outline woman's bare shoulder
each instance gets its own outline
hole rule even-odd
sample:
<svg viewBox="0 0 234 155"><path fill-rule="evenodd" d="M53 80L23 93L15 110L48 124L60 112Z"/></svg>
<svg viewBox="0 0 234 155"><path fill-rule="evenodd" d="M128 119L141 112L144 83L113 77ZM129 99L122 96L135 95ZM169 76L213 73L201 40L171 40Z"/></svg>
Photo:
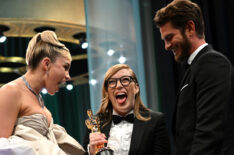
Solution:
<svg viewBox="0 0 234 155"><path fill-rule="evenodd" d="M15 122L19 113L20 109L21 106L20 101L21 92L18 86L17 87L17 82L11 82L6 84L0 88L0 123L1 121L0 128L0 137L8 137L12 134Z"/></svg>
<svg viewBox="0 0 234 155"><path fill-rule="evenodd" d="M4 85L0 88L0 104L4 102L17 101L19 98L22 92L20 89L19 84L16 79L15 81L14 79L14 81L8 83Z"/></svg>

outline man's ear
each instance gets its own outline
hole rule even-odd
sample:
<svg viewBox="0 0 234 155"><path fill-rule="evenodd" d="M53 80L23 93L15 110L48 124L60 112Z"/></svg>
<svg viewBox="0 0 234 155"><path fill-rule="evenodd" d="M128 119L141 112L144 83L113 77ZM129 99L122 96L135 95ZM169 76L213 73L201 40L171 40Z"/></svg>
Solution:
<svg viewBox="0 0 234 155"><path fill-rule="evenodd" d="M196 33L196 30L194 21L190 20L187 22L186 30L186 34L187 32L189 36L195 35L193 34Z"/></svg>
<svg viewBox="0 0 234 155"><path fill-rule="evenodd" d="M47 71L48 71L50 67L51 61L48 57L44 57L46 58L43 58L41 62L44 70Z"/></svg>

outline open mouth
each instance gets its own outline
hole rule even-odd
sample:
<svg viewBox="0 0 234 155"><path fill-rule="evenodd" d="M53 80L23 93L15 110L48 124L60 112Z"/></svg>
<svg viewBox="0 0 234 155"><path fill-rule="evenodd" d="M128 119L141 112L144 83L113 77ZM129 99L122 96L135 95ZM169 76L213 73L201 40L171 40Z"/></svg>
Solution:
<svg viewBox="0 0 234 155"><path fill-rule="evenodd" d="M122 104L126 102L125 101L127 100L127 94L125 93L119 93L115 96L118 104Z"/></svg>
<svg viewBox="0 0 234 155"><path fill-rule="evenodd" d="M177 53L177 48L172 48L171 50L173 53L175 57Z"/></svg>

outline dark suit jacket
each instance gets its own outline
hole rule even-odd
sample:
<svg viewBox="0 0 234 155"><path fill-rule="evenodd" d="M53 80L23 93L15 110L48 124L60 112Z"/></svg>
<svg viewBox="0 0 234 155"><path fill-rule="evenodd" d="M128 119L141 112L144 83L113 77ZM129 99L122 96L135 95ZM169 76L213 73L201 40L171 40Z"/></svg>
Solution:
<svg viewBox="0 0 234 155"><path fill-rule="evenodd" d="M131 141L129 153L129 155L169 155L170 153L170 147L168 134L165 123L164 116L162 113L156 112L150 112L151 118L151 120L147 121L141 121L136 118L134 119L134 123L132 136ZM107 139L109 136L110 128L112 122L108 123L102 130L101 128L101 132L106 134ZM84 149L87 149L87 146L89 142L89 132L90 132L87 128L87 132L84 138L83 145Z"/></svg>
<svg viewBox="0 0 234 155"><path fill-rule="evenodd" d="M191 65L187 70L182 81L181 82L180 89L177 96L176 110L174 120L174 132L176 144L177 155L229 155L234 154L230 149L234 147L234 134L233 121L234 117L233 100L229 98L233 97L233 69L231 64L224 55L213 50L211 46L208 45L200 51L193 61Z"/></svg>

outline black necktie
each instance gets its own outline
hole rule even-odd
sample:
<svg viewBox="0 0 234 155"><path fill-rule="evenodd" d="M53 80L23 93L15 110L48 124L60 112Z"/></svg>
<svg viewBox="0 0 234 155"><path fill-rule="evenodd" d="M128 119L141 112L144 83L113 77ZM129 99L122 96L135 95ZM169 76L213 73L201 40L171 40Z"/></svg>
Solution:
<svg viewBox="0 0 234 155"><path fill-rule="evenodd" d="M131 123L133 123L134 119L134 115L132 114L127 115L126 117L122 117L117 115L112 115L112 117L114 124L118 124L119 123L123 120L125 120Z"/></svg>
<svg viewBox="0 0 234 155"><path fill-rule="evenodd" d="M189 68L190 64L189 65L186 58L186 61L184 61L183 60L182 65L185 70L185 71Z"/></svg>

